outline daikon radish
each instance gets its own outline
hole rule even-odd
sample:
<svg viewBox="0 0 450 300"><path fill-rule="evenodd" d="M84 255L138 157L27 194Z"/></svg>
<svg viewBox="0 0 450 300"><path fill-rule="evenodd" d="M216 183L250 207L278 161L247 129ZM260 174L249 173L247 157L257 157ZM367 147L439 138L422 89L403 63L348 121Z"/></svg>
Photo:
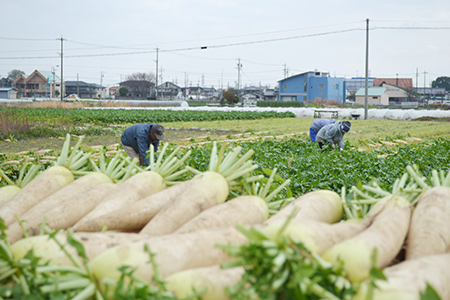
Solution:
<svg viewBox="0 0 450 300"><path fill-rule="evenodd" d="M28 231L32 231L29 233L35 234L39 231L40 225L46 216L48 220L49 212L54 208L65 202L68 203L72 201L77 201L80 197L79 195L87 190L105 183L112 183L112 180L105 174L97 172L90 172L88 174L78 178L69 184L44 199L31 208L20 217L22 225L16 220L8 226L7 232L10 242L14 242L23 236L22 226ZM74 212L70 211L65 214L57 218L73 217Z"/></svg>
<svg viewBox="0 0 450 300"><path fill-rule="evenodd" d="M370 218L365 218L367 219L343 221L331 224L309 220L304 220L300 221L297 219L290 222L283 231L283 235L287 235L297 242L301 242L311 251L320 255L333 246L337 244L353 237L365 230L370 225L372 221ZM274 239L284 226L284 222L280 221L266 224L260 229L271 238Z"/></svg>
<svg viewBox="0 0 450 300"><path fill-rule="evenodd" d="M60 155L53 166L40 173L8 201L0 207L0 218L2 218L7 226L13 223L17 217L21 217L25 212L44 199L65 186L74 181L74 177L73 173L79 170L87 161L90 154L85 154L78 150L82 140L80 139L69 154L70 142L70 135L67 135Z"/></svg>
<svg viewBox="0 0 450 300"><path fill-rule="evenodd" d="M299 207L297 214L293 217L300 220L305 219L328 223L334 223L339 221L342 219L344 210L342 205L341 198L336 192L327 190L317 190L305 194L299 197L280 210L279 212L271 216L266 222L268 224L280 221L285 221L287 217L291 214L295 207Z"/></svg>
<svg viewBox="0 0 450 300"><path fill-rule="evenodd" d="M226 294L226 289L239 281L244 273L244 268L240 267L221 269L220 264L208 267L198 268L181 271L164 278L168 289L174 294L177 299L186 299L193 294L193 290L198 291L196 292L204 291L201 295L201 300L231 300Z"/></svg>
<svg viewBox="0 0 450 300"><path fill-rule="evenodd" d="M164 278L174 273L187 269L216 265L229 260L229 256L222 250L216 247L217 243L225 244L230 243L238 245L246 242L247 238L235 228L221 228L219 229L205 229L190 233L178 234L174 234L152 237L142 240L124 245L116 246L105 251L90 261L89 265L95 276L101 283L103 279L110 279L116 281L120 278L120 273L117 269L121 266L129 266L135 269L134 276L150 284L154 271L152 266L149 262L149 254L144 250L146 244L149 246L150 252L154 254L154 259L161 277Z"/></svg>
<svg viewBox="0 0 450 300"><path fill-rule="evenodd" d="M28 163L28 159L26 159L22 167L18 178L15 182L10 178L0 169L0 176L8 185L0 187L0 207L9 200L16 194L27 184L35 177L39 170L39 165L33 165L27 170Z"/></svg>
<svg viewBox="0 0 450 300"><path fill-rule="evenodd" d="M180 159L174 157L179 148L175 149L165 160L163 158L168 144L165 144L155 163L154 159L153 144L150 148L150 164L146 170L134 175L120 183L114 194L111 194L106 198L93 210L76 224L73 228L74 231L92 231L90 223L93 219L120 209L132 206L136 202L142 199L158 192L166 188L166 182L172 185L178 177L187 171L186 169L177 171L183 163L189 156L191 152L189 151Z"/></svg>
<svg viewBox="0 0 450 300"><path fill-rule="evenodd" d="M75 249L67 243L67 232L63 231L55 234L58 243L47 234L38 235L24 238L12 244L11 249L13 255L16 260L23 258L29 251L33 249L34 255L41 258L43 261L47 261L51 264L72 266L75 264L68 257L58 244L59 243L64 246L66 251L75 258L76 263L82 263L82 259L78 255ZM145 236L135 233L109 232L77 232L72 234L73 238L82 243L88 260L91 260L101 253L108 249L120 245L130 243L147 238Z"/></svg>
<svg viewBox="0 0 450 300"><path fill-rule="evenodd" d="M175 231L175 233L182 233L195 231L200 229L211 228L217 228L235 226L236 224L251 225L263 223L268 218L268 210L266 202L258 196L251 196L247 195L234 198L223 203L212 207L205 210L184 224Z"/></svg>
<svg viewBox="0 0 450 300"><path fill-rule="evenodd" d="M449 230L450 226L450 187L438 186L430 189L422 193L418 200L417 204L413 211L412 215L410 228L407 237L405 254L407 260L416 258L427 255L443 253L447 252L450 246L450 234Z"/></svg>
<svg viewBox="0 0 450 300"><path fill-rule="evenodd" d="M196 170L197 174L192 181L183 192L175 197L154 216L139 233L151 235L162 235L171 233L206 209L224 202L227 198L229 194L229 186L235 179L247 176L252 171L257 168L257 165L252 165L252 162L247 159L253 154L253 150L248 152L240 158L238 156L241 151L241 147L236 147L230 152L224 155L225 145L218 157L216 156L217 148L214 142L211 156L209 170L202 173Z"/></svg>
<svg viewBox="0 0 450 300"><path fill-rule="evenodd" d="M381 211L375 216L371 225L365 230L353 237L335 245L323 253L322 257L336 266L339 266L341 261L343 262L343 267L350 281L355 282L359 282L368 278L371 265L371 257L374 250L377 249L377 254L376 267L383 268L389 265L394 259L402 248L408 230L411 213L411 205L409 201L400 196L396 195L391 197L384 205Z"/></svg>
<svg viewBox="0 0 450 300"><path fill-rule="evenodd" d="M246 191L247 195L240 196L227 201L223 203L205 210L187 222L175 231L177 233L194 231L199 229L208 228L216 228L240 225L252 225L261 224L267 219L269 212L269 206L271 202L281 190L285 188L290 182L290 180L286 180L280 185L273 188L272 184L276 175L277 168L273 168L270 176L265 184L261 183L259 175L255 181L249 182L246 186Z"/></svg>
<svg viewBox="0 0 450 300"><path fill-rule="evenodd" d="M427 284L431 286L442 300L446 299L450 299L450 273L449 269L450 263L450 253L438 254L418 257L411 260L406 260L382 270L387 280L375 280L376 287L373 290L372 300L420 300L426 298L421 298L421 293L425 292ZM367 297L369 290L369 283L366 281L361 284L360 289L352 299L355 300L362 300L369 299Z"/></svg>
<svg viewBox="0 0 450 300"><path fill-rule="evenodd" d="M16 217L20 217L29 209L50 195L73 181L74 177L70 170L61 166L52 166L38 175L7 202L0 207L0 218L3 218L6 225L9 225L15 221Z"/></svg>

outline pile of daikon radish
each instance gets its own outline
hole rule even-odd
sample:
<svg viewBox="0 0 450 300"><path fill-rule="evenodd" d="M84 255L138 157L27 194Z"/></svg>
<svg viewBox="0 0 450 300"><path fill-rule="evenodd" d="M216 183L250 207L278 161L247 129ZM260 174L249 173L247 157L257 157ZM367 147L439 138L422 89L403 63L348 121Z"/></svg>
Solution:
<svg viewBox="0 0 450 300"><path fill-rule="evenodd" d="M389 190L381 189L375 181L359 188L353 187L347 194L344 188L341 195L331 191L319 190L291 199L274 200L280 191L288 186L289 180L274 186L275 168L268 178L253 172L259 167L250 160L252 152L242 154L241 148L213 147L208 170L201 172L186 165L190 152L177 156L178 148L165 158L166 144L156 160L153 151L149 151L151 162L147 169L137 166L137 160L126 159L120 151L109 162L102 154L96 162L89 153L80 150L80 141L71 149L69 135L60 155L53 166L40 173L30 167L26 183L12 188L0 187L0 216L1 220L0 263L0 298L11 299L33 295L39 299L52 296L64 299L132 299L144 294L150 299L237 299L242 296L236 287L249 291L245 296L249 299L291 299L293 294L308 299L420 299L421 294L430 294L441 299L450 299L450 274L447 267L450 263L448 223L450 208L450 175L435 171L429 181L415 168L410 166ZM326 286L321 285L315 274L300 276L298 256L313 262L322 270L327 270ZM259 264L273 271L259 290L250 279ZM195 175L186 180L188 171Z"/></svg>

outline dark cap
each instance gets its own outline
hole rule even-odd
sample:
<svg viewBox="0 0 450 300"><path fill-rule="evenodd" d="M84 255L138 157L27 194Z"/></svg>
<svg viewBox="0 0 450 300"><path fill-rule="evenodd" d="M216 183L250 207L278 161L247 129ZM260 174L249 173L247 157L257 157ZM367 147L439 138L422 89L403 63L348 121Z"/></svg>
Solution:
<svg viewBox="0 0 450 300"><path fill-rule="evenodd" d="M340 127L341 131L345 132L345 133L349 132L349 131L351 127L351 122L347 121L343 121L345 122L342 122Z"/></svg>
<svg viewBox="0 0 450 300"><path fill-rule="evenodd" d="M153 132L158 140L164 140L164 127L162 125L158 124L153 124L151 130Z"/></svg>

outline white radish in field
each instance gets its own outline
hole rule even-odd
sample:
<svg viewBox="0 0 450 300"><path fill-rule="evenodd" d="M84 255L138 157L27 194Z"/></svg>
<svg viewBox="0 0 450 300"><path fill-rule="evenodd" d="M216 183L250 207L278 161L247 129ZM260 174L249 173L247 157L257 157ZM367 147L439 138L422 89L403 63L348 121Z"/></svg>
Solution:
<svg viewBox="0 0 450 300"><path fill-rule="evenodd" d="M100 254L90 261L89 265L97 279L100 282L105 279L116 281L120 278L120 273L117 269L121 266L128 266L135 268L134 275L144 281L150 283L154 274L153 266L149 263L150 257L144 246L148 245L149 251L155 255L154 260L157 266L159 274L164 278L174 273L187 269L210 266L222 263L230 259L228 255L223 250L216 247L217 243L225 244L230 243L237 245L245 243L248 239L236 229L232 228L221 228L217 229L205 229L190 233L178 234L174 234L152 237L142 240L124 245L117 246L109 249Z"/></svg>
<svg viewBox="0 0 450 300"><path fill-rule="evenodd" d="M250 165L253 163L247 159L253 154L253 150L248 152L238 159L242 147L236 147L230 152L225 154L225 145L218 156L216 156L217 151L216 144L214 143L211 156L209 170L204 172L191 169L198 174L190 181L184 190L180 190L181 193L172 198L155 216L150 219L140 233L154 236L167 234L171 233L206 209L226 201L229 194L229 186L235 179L246 176L252 171L257 168L257 165ZM164 190L159 194L164 196Z"/></svg>
<svg viewBox="0 0 450 300"><path fill-rule="evenodd" d="M0 207L9 200L16 194L27 184L34 178L39 170L39 165L32 165L27 171L28 161L29 160L25 160L18 177L17 181L15 182L10 178L0 169L0 177L3 178L8 185L0 187Z"/></svg>
<svg viewBox="0 0 450 300"><path fill-rule="evenodd" d="M405 254L407 260L429 255L443 253L447 252L450 248L450 186L450 173L441 181L436 170L432 170L432 180L433 186L429 187L420 177L418 173L410 166L407 170L425 190L416 200L417 204L413 210L410 228L407 236Z"/></svg>
<svg viewBox="0 0 450 300"><path fill-rule="evenodd" d="M382 270L387 280L375 280L376 287L370 292L370 284L366 281L362 283L357 293L351 300L363 300L368 299L368 295L372 294L370 299L375 300L420 300L426 298L421 298L421 294L426 290L427 284L431 286L442 300L450 299L450 253L438 254L419 257L411 260L406 260Z"/></svg>
<svg viewBox="0 0 450 300"><path fill-rule="evenodd" d="M175 231L175 233L181 233L192 232L200 229L228 227L238 224L247 225L253 225L262 223L268 218L268 210L266 202L258 196L245 195L234 198L223 203L209 208L205 210L184 224Z"/></svg>
<svg viewBox="0 0 450 300"><path fill-rule="evenodd" d="M205 210L184 224L175 231L176 233L189 232L206 228L216 228L240 225L254 225L263 223L268 218L269 210L268 206L273 198L284 188L290 183L290 179L285 181L271 192L269 192L275 177L277 169L275 167L266 184L251 182L247 190L248 195L239 196L223 203L212 207Z"/></svg>
<svg viewBox="0 0 450 300"><path fill-rule="evenodd" d="M285 221L289 215L293 212L295 208L298 208L297 212L294 218L300 220L311 220L328 223L334 223L339 221L342 219L344 211L340 196L336 192L327 190L317 190L305 194L292 201L278 212L270 217L265 223L269 224L274 222Z"/></svg>
<svg viewBox="0 0 450 300"><path fill-rule="evenodd" d="M50 218L48 214L51 210L65 202L68 203L72 201L78 201L80 195L87 190L105 183L112 183L112 180L105 174L97 172L92 172L78 178L71 183L67 185L38 203L26 212L20 217L22 224L20 224L17 220L8 226L7 234L10 242L14 242L23 236L23 228L31 233L35 234L40 230L40 225L44 220L45 217ZM67 212L67 215L58 216L58 218L71 218L74 212Z"/></svg>
<svg viewBox="0 0 450 300"><path fill-rule="evenodd" d="M80 169L88 161L88 156L78 150L82 139L77 142L69 157L70 139L70 135L67 135L62 151L54 166L51 167L40 173L8 201L0 207L0 218L3 218L6 225L11 225L19 216L19 218L27 211L42 200L74 181L74 177L73 173Z"/></svg>
<svg viewBox="0 0 450 300"><path fill-rule="evenodd" d="M55 235L57 242L47 234L38 235L24 238L12 244L11 249L14 259L18 260L24 257L32 249L35 256L40 257L43 261L47 261L51 264L73 266L82 262L75 249L67 243L68 232L62 231ZM77 232L72 234L73 238L82 243L88 260L91 260L108 249L120 245L130 243L147 238L145 236L135 233L109 232ZM64 246L66 251L75 259L75 264L61 248L60 245Z"/></svg>
<svg viewBox="0 0 450 300"><path fill-rule="evenodd" d="M193 290L205 292L201 296L201 300L231 300L226 294L226 289L239 281L244 273L244 268L238 267L223 269L218 265L208 267L198 268L181 271L166 277L165 280L167 287L178 299L186 299L193 294Z"/></svg>
<svg viewBox="0 0 450 300"><path fill-rule="evenodd" d="M174 184L174 180L187 171L186 169L175 172L189 156L191 152L187 152L180 160L174 157L179 148L172 152L170 156L163 160L164 154L168 144L165 144L155 163L154 159L153 144L150 148L150 165L145 169L121 182L115 192L106 198L93 210L76 224L73 228L74 231L92 231L92 220L115 211L132 206L136 202L144 198L161 191L166 188L166 182L169 184Z"/></svg>
<svg viewBox="0 0 450 300"><path fill-rule="evenodd" d="M368 217L367 219L343 221L341 222L331 224L309 220L300 221L297 219L292 221L285 226L284 222L280 221L264 225L260 230L272 239L276 237L283 228L283 235L288 235L294 240L302 243L311 251L320 255L333 246L337 244L353 237L360 233L364 230L371 224L372 220Z"/></svg>
<svg viewBox="0 0 450 300"><path fill-rule="evenodd" d="M359 282L368 278L371 265L371 258L373 251L377 251L376 267L383 268L389 265L394 259L402 248L408 230L411 213L411 205L409 201L400 196L396 195L391 197L384 205L382 210L375 216L371 225L365 230L353 237L335 245L323 253L322 257L336 266L339 266L341 262L349 280L353 282Z"/></svg>

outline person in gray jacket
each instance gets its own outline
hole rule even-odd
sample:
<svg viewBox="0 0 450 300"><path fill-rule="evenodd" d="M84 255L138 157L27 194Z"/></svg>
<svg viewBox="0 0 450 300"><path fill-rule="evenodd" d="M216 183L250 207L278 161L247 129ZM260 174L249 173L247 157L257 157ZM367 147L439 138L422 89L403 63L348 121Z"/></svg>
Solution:
<svg viewBox="0 0 450 300"><path fill-rule="evenodd" d="M310 130L310 136L311 142L315 142L317 134L322 127L329 124L335 123L335 120L333 119L316 119L311 123Z"/></svg>
<svg viewBox="0 0 450 300"><path fill-rule="evenodd" d="M150 160L147 154L148 149L149 151L150 144L152 144L154 148L154 152L157 152L158 150L160 140L164 140L164 128L161 124L143 123L139 123L129 127L122 133L121 137L121 141L123 148L128 155L132 158L139 158L139 165L150 165Z"/></svg>
<svg viewBox="0 0 450 300"><path fill-rule="evenodd" d="M316 139L318 143L321 150L324 144L325 143L329 143L334 150L336 144L338 145L340 150L344 150L344 134L350 131L351 126L351 122L347 121L337 121L333 124L329 124L321 128L317 134Z"/></svg>

